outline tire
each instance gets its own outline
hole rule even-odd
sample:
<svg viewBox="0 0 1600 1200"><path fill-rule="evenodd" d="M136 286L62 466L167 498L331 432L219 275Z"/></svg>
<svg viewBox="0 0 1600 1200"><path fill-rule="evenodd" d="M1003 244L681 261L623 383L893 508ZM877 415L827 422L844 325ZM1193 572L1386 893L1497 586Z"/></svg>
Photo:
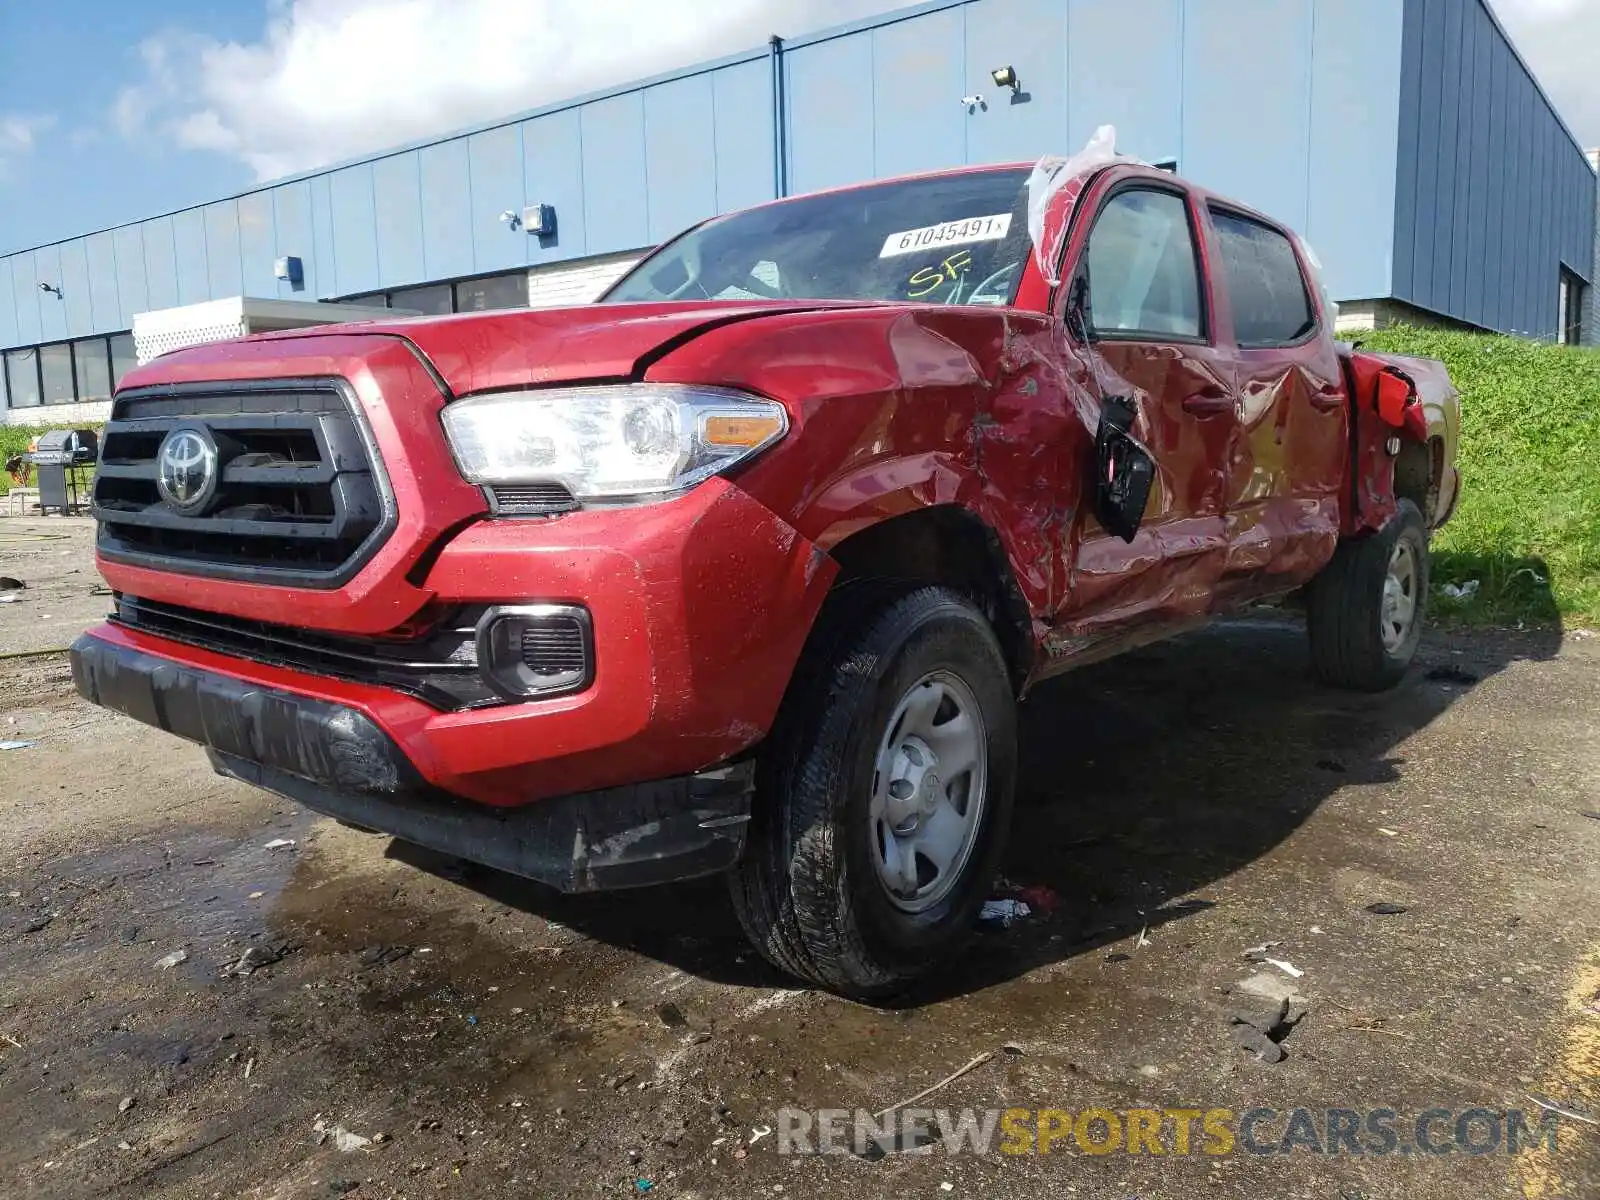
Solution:
<svg viewBox="0 0 1600 1200"><path fill-rule="evenodd" d="M1371 692L1386 690L1398 684L1415 657L1424 621L1429 582L1428 537L1421 513L1412 501L1401 499L1395 516L1382 530L1362 538L1340 542L1333 558L1307 589L1307 620L1313 672L1318 679L1331 685ZM1410 602L1410 612L1397 636L1397 610L1389 600L1394 587ZM1391 585L1391 567L1407 557L1410 563L1409 585L1398 581Z"/></svg>
<svg viewBox="0 0 1600 1200"><path fill-rule="evenodd" d="M950 958L967 939L999 865L1011 814L1017 762L1015 697L1003 654L989 622L966 598L946 588L926 587L899 594L847 590L829 600L758 766L755 804L744 858L728 877L733 904L748 938L774 966L822 988L865 1000L900 991ZM951 856L948 868L921 882L934 860L918 856L936 830L952 830L951 813L963 821L965 853ZM905 840L888 830L892 804L926 806L900 823L916 828ZM887 883L885 841L894 843L898 884ZM983 764L965 771L939 769L965 756ZM961 727L952 722L969 707L978 721Z"/></svg>

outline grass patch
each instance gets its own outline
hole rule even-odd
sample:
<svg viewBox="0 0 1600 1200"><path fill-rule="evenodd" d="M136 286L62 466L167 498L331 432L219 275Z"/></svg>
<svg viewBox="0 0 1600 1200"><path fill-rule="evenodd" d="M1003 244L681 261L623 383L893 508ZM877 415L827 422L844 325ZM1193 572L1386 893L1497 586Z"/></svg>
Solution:
<svg viewBox="0 0 1600 1200"><path fill-rule="evenodd" d="M1445 363L1462 397L1462 433L1458 456L1463 492L1456 514L1433 541L1434 585L1432 612L1436 618L1474 624L1563 623L1574 625L1600 625L1600 350L1543 344L1510 337L1397 326L1358 337L1366 348L1437 358ZM1479 580L1477 594L1469 601L1452 601L1437 591L1443 585Z"/></svg>

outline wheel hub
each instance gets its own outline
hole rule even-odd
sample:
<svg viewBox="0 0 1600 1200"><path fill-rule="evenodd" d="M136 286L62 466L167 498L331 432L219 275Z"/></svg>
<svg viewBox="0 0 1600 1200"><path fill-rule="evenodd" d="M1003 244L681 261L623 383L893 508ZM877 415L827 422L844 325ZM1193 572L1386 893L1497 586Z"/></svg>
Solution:
<svg viewBox="0 0 1600 1200"><path fill-rule="evenodd" d="M1391 554L1383 587L1380 620L1381 640L1386 650L1393 653L1405 642L1415 616L1418 600L1417 592L1419 576L1416 555L1410 542L1403 538L1397 541Z"/></svg>
<svg viewBox="0 0 1600 1200"><path fill-rule="evenodd" d="M920 912L944 899L960 879L981 831L986 781L987 745L982 719L974 695L964 682L949 672L933 672L909 689L896 707L879 746L870 811L874 865L880 882L895 905L908 912Z"/></svg>

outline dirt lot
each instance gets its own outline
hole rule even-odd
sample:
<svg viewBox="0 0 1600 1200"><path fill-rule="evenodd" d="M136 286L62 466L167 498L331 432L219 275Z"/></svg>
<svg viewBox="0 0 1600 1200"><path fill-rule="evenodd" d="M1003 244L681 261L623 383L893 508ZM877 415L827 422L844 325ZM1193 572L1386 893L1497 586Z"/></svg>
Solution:
<svg viewBox="0 0 1600 1200"><path fill-rule="evenodd" d="M1287 619L1232 623L1044 686L1025 706L1023 784L1007 878L1054 889L1059 909L981 936L957 972L897 1008L880 1011L790 987L744 949L716 882L580 901L305 815L286 802L211 775L199 750L78 702L62 655L0 658L0 737L37 743L0 752L0 1194L7 1196L697 1196L1279 1198L1597 1197L1600 1189L1600 990L1600 818L1600 638L1530 633L1432 639L1404 687L1378 699L1331 692L1307 682L1302 633ZM1069 1137L1047 1155L780 1156L771 1128L781 1107L881 1109L924 1090L986 1051L995 1055L927 1100L938 1108L1393 1108L1405 1116L1434 1108L1540 1111L1531 1097L1565 1108L1555 1148L1520 1154L1088 1154ZM0 571L30 585L0 612L0 653L62 646L100 611L86 523L0 521ZM1233 1045L1225 1016L1246 974L1289 975L1242 952L1269 941L1310 1005L1275 1066ZM245 976L220 971L249 949L274 961ZM335 1128L380 1140L343 1152ZM1282 1118L1256 1135L1271 1147L1285 1132Z"/></svg>

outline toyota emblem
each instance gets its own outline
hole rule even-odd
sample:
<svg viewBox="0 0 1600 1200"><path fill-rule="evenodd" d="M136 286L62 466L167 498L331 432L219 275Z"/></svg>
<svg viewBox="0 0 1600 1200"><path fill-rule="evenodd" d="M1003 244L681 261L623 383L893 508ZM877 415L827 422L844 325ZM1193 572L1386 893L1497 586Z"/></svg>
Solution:
<svg viewBox="0 0 1600 1200"><path fill-rule="evenodd" d="M197 425L181 425L172 429L163 439L157 455L157 489L162 498L174 509L184 515L198 515L214 498L219 476L219 458L216 444L207 428Z"/></svg>

